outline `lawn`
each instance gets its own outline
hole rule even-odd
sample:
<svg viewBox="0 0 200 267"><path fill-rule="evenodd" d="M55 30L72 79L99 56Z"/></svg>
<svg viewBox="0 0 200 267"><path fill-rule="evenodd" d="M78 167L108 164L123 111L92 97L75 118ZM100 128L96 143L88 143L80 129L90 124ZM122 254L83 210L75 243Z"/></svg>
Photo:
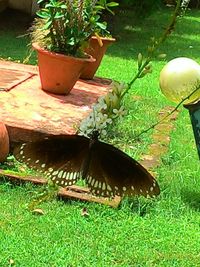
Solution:
<svg viewBox="0 0 200 267"><path fill-rule="evenodd" d="M152 200L141 198L125 199L117 210L106 206L72 201L65 202L54 199L40 205L46 215L40 216L34 215L27 210L27 206L38 188L32 185L16 186L2 180L0 186L0 266L40 267L51 266L57 267L100 266L104 267L115 266L125 267L176 266L186 267L199 266L200 258L199 242L200 238L200 166L188 113L184 108L180 106L178 118L174 123L175 127L170 136L171 141L168 152L163 156L159 167L154 170L161 189L160 196ZM174 106L160 92L158 81L159 73L166 62L175 57L186 56L200 62L200 37L199 33L200 17L200 11L189 10L185 16L179 19L176 30L159 49L159 53L167 53L165 61L157 58L152 62L153 72L142 79L137 80L125 100L125 105L129 113L113 128L112 135L107 141L115 144L139 161L144 153L148 153L148 147L152 140L153 130L142 136L139 141L134 141L134 136L157 121L159 111L166 106ZM134 17L132 11L121 11L113 20L113 35L117 38L117 42L109 49L98 72L98 76L129 82L137 69L137 56L139 52L145 53L150 37L160 35L170 18L171 9L163 9L156 11L147 18L139 19ZM18 18L21 22L16 24L12 18L6 26L0 25L0 58L9 58L22 62L28 53L27 49L28 37L16 38L24 33L30 21L19 14ZM81 216L81 209L86 206L90 215L86 218ZM0 20L1 23L10 14L5 14ZM29 62L35 64L35 55Z"/></svg>

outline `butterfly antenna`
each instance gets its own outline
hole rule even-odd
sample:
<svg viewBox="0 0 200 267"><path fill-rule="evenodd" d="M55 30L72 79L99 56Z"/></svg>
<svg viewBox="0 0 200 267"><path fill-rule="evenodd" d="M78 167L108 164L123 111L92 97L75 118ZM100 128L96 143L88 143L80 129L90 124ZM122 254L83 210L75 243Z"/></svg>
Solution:
<svg viewBox="0 0 200 267"><path fill-rule="evenodd" d="M96 118L95 112L95 108L93 106L93 114L94 122L94 126L93 131L97 131Z"/></svg>
<svg viewBox="0 0 200 267"><path fill-rule="evenodd" d="M98 139L98 138L100 134L100 128L99 130L97 125L97 121L96 117L97 119L96 112L97 112L93 106L92 112L93 120L93 128L91 133L90 134L90 138L94 139Z"/></svg>

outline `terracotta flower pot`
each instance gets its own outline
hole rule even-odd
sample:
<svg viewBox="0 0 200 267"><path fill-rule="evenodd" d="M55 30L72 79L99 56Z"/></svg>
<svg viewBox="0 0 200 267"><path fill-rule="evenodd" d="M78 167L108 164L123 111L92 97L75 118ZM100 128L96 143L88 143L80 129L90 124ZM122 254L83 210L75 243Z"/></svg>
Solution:
<svg viewBox="0 0 200 267"><path fill-rule="evenodd" d="M0 123L0 162L1 162L5 161L9 153L9 138L7 130L5 125L1 122Z"/></svg>
<svg viewBox="0 0 200 267"><path fill-rule="evenodd" d="M96 61L87 65L84 69L80 77L80 78L85 79L93 79L94 76L96 72L109 45L111 45L116 40L113 38L101 38L103 45L101 47L96 37L92 37L89 42L89 47L84 51L87 53L93 56L96 60Z"/></svg>
<svg viewBox="0 0 200 267"><path fill-rule="evenodd" d="M69 94L76 82L79 78L83 69L90 63L96 60L91 56L88 58L77 58L56 53L48 51L40 47L38 44L34 43L33 48L37 51L38 55L38 62L41 85L42 89L51 93L60 94Z"/></svg>

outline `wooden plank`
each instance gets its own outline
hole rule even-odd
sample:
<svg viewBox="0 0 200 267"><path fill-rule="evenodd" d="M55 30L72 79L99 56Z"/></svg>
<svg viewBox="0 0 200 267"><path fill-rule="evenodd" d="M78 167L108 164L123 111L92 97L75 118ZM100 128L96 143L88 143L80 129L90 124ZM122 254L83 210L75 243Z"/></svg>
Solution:
<svg viewBox="0 0 200 267"><path fill-rule="evenodd" d="M39 177L27 176L23 176L16 174L12 173L8 173L7 171L0 169L0 179L5 178L7 180L8 180L12 183L19 184L23 183L30 182L36 185L43 185L47 184L47 180L43 178Z"/></svg>
<svg viewBox="0 0 200 267"><path fill-rule="evenodd" d="M0 119L8 128L11 146L14 142L24 141L22 142L33 141L32 136L37 139L40 134L52 135L65 134L74 134L79 126L81 121L88 116L91 111L91 107L97 100L101 96L106 94L111 80L98 78L91 81L78 80L72 91L67 95L60 95L50 94L42 90L39 75L36 68L32 66L14 63L0 60L0 106L2 111L0 114ZM12 88L12 91L7 90Z"/></svg>
<svg viewBox="0 0 200 267"><path fill-rule="evenodd" d="M107 205L111 207L116 208L118 207L121 201L121 197L117 196L115 198L111 199L100 197L93 196L90 192L88 188L87 188L74 185L64 188L60 188L58 192L58 197L65 199L81 200L82 201L99 203L100 204ZM18 184L29 182L30 182L36 185L43 185L47 184L47 180L45 178L41 177L26 176L22 176L15 174L9 173L1 169L0 170L0 179L3 178L8 180L13 183Z"/></svg>
<svg viewBox="0 0 200 267"><path fill-rule="evenodd" d="M75 199L73 200L79 199L82 201L99 203L100 204L106 205L110 206L114 208L117 208L121 202L121 197L117 196L116 196L112 199L105 198L101 197L98 197L94 196L90 193L88 188L86 188L78 186L72 186L65 188L61 188L58 193L58 197L59 196L63 198L67 197L68 198Z"/></svg>

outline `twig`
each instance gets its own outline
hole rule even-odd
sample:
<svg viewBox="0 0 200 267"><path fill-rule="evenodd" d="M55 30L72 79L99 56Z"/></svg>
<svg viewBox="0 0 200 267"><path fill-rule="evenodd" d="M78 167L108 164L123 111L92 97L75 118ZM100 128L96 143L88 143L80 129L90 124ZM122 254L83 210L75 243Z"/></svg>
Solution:
<svg viewBox="0 0 200 267"><path fill-rule="evenodd" d="M138 139L142 134L146 133L150 130L154 128L169 117L176 111L178 110L178 109L184 101L188 99L195 93L199 90L200 90L200 84L196 89L191 92L193 93L191 93L186 97L179 102L178 104L170 113L165 116L160 120L146 129L144 130L134 137L134 140Z"/></svg>
<svg viewBox="0 0 200 267"><path fill-rule="evenodd" d="M153 45L148 49L148 54L146 59L144 63L143 63L134 77L128 84L128 86L124 91L122 95L122 99L126 94L131 88L133 84L140 76L149 63L150 63L154 56L154 53L158 47L162 44L171 33L173 30L176 23L177 18L179 14L179 12L181 5L181 0L178 0L177 3L173 16L169 24L166 29L162 35L159 39L154 41Z"/></svg>

